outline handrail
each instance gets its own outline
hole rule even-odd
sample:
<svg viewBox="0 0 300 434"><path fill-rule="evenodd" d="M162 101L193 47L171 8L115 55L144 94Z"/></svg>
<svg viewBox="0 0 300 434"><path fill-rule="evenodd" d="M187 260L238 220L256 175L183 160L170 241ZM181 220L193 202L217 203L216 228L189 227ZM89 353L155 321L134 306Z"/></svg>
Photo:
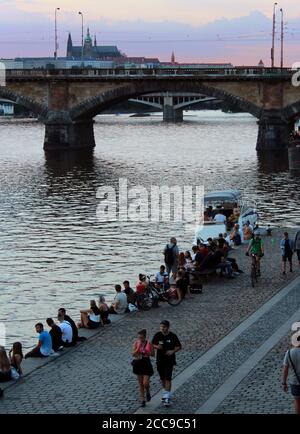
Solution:
<svg viewBox="0 0 300 434"><path fill-rule="evenodd" d="M242 77L283 77L289 76L295 73L295 69L291 68L273 68L251 67L219 68L204 68L182 67L177 67L137 68L133 68L129 69L124 67L117 67L113 68L94 68L62 69L6 69L6 78L21 77L79 77L89 77L93 78L100 77L113 77L117 78L138 77L154 77L158 76L171 77L184 77L188 76L205 77L224 77L231 79Z"/></svg>

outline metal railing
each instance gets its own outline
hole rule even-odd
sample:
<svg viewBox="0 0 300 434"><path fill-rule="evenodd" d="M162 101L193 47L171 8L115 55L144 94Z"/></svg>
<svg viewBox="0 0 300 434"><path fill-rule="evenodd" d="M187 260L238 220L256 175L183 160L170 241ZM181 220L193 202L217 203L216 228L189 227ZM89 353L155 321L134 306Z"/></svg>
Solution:
<svg viewBox="0 0 300 434"><path fill-rule="evenodd" d="M56 69L6 69L6 78L18 78L61 77L82 77L86 78L109 77L113 78L142 77L192 77L224 77L228 78L255 77L290 77L295 71L295 69L289 68L235 67L237 68L213 68L163 67L157 68L136 68L132 69L122 68L107 69L103 68L96 69L92 68Z"/></svg>

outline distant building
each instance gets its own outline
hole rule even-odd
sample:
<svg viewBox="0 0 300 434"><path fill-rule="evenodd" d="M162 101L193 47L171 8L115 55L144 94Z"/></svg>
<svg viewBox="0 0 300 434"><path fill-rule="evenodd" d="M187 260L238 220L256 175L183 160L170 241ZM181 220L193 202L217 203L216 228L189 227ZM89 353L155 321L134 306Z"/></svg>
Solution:
<svg viewBox="0 0 300 434"><path fill-rule="evenodd" d="M13 115L14 115L14 104L12 101L4 99L0 99L0 116Z"/></svg>
<svg viewBox="0 0 300 434"><path fill-rule="evenodd" d="M74 46L72 40L71 34L69 33L67 45L67 50L66 57L69 59L78 60L82 59L103 60L110 60L123 57L122 53L118 50L117 46L98 46L97 44L96 35L94 38L94 45L90 34L89 27L87 30L87 34L84 40L84 45L82 50L82 46Z"/></svg>
<svg viewBox="0 0 300 434"><path fill-rule="evenodd" d="M161 63L160 62L158 58L135 57L134 57L121 57L123 58L116 59L115 62L116 67L121 66L127 68L152 68L159 67Z"/></svg>
<svg viewBox="0 0 300 434"><path fill-rule="evenodd" d="M173 50L171 57L171 63L174 64L175 62L175 55Z"/></svg>
<svg viewBox="0 0 300 434"><path fill-rule="evenodd" d="M264 67L264 63L263 63L262 59L261 59L258 64L259 67Z"/></svg>

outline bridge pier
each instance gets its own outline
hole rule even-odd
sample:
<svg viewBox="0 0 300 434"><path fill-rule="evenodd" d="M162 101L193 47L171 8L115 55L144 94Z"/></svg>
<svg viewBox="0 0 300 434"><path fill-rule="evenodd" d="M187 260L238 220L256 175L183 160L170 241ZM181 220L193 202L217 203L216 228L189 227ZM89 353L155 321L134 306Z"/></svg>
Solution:
<svg viewBox="0 0 300 434"><path fill-rule="evenodd" d="M93 125L94 121L91 119L73 121L67 111L51 111L48 115L45 121L45 132L44 149L48 151L80 149L86 149L95 147L95 143Z"/></svg>
<svg viewBox="0 0 300 434"><path fill-rule="evenodd" d="M173 97L171 96L164 96L163 113L163 121L166 122L182 122L183 120L183 110L181 109L176 109L174 108L174 104Z"/></svg>
<svg viewBox="0 0 300 434"><path fill-rule="evenodd" d="M283 118L280 111L275 110L271 110L267 112L263 112L262 116L258 122L259 129L258 132L257 144L256 148L258 151L279 150L287 149L289 137L291 132L292 128L288 121Z"/></svg>

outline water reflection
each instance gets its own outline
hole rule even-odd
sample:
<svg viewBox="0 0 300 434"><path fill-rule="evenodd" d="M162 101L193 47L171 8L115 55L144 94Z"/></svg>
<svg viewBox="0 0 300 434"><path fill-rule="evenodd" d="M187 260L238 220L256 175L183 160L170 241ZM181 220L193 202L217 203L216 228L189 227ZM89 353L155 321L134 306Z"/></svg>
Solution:
<svg viewBox="0 0 300 434"><path fill-rule="evenodd" d="M266 174L272 173L276 173L289 170L288 154L287 150L285 151L269 151L265 152L261 151L257 151L258 170L263 173Z"/></svg>

